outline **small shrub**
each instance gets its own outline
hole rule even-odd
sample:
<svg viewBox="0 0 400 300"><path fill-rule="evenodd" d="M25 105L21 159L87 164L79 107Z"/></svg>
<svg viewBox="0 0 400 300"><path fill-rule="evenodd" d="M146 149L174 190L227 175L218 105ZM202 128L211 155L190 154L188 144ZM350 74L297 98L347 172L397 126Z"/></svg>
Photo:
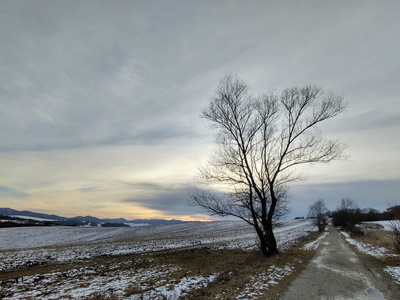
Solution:
<svg viewBox="0 0 400 300"><path fill-rule="evenodd" d="M400 253L400 220L398 220L391 223L391 227L394 237L394 247L397 252Z"/></svg>
<svg viewBox="0 0 400 300"><path fill-rule="evenodd" d="M364 235L364 231L362 231L359 227L355 226L352 227L348 229L350 231L351 235L358 236L362 236Z"/></svg>
<svg viewBox="0 0 400 300"><path fill-rule="evenodd" d="M361 223L358 225L364 229L377 230L384 230L384 226L380 224L374 223Z"/></svg>
<svg viewBox="0 0 400 300"><path fill-rule="evenodd" d="M115 300L119 299L116 295L112 294L108 295L104 295L100 293L96 293L84 298L86 300Z"/></svg>
<svg viewBox="0 0 400 300"><path fill-rule="evenodd" d="M125 296L130 297L128 296L137 295L143 295L143 294L146 290L147 289L142 289L136 286L132 286L134 285L130 286L125 290Z"/></svg>

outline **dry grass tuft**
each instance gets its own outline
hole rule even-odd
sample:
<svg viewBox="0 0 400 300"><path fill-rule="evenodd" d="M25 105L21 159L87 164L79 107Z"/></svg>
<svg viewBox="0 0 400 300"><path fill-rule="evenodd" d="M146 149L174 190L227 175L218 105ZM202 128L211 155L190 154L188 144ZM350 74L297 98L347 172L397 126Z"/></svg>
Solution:
<svg viewBox="0 0 400 300"><path fill-rule="evenodd" d="M380 275L386 278L388 286L390 285L389 289L393 293L399 295L400 289L397 284L393 283L393 279L390 275L383 271L386 267L391 266L400 266L400 261L398 256L387 256L377 257L373 256L360 252L358 252L364 263L370 266L378 272L380 273ZM393 235L391 231L375 230L366 230L364 236L354 237L358 241L372 245L376 247L384 247L390 251L395 255L394 240Z"/></svg>
<svg viewBox="0 0 400 300"><path fill-rule="evenodd" d="M376 247L383 247L394 253L395 253L393 236L392 232L388 231L378 230L370 230L370 229L364 231L364 235L362 236L351 236L358 241L369 244Z"/></svg>
<svg viewBox="0 0 400 300"><path fill-rule="evenodd" d="M86 300L116 300L120 299L120 298L112 294L110 295L103 295L99 293L97 293L83 299Z"/></svg>
<svg viewBox="0 0 400 300"><path fill-rule="evenodd" d="M393 221L391 225L392 231L392 233L394 237L394 248L397 253L400 253L400 220L395 220L397 221Z"/></svg>

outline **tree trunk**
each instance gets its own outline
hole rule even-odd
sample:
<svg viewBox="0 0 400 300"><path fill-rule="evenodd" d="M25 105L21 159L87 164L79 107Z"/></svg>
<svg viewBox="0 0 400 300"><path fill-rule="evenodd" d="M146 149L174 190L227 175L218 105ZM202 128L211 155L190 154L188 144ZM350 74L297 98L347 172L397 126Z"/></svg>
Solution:
<svg viewBox="0 0 400 300"><path fill-rule="evenodd" d="M267 217L262 220L262 224L264 232L264 236L265 244L266 247L265 252L267 254L262 253L268 257L270 257L279 254L275 237L273 231L273 218L278 200L275 195L275 193L273 188L271 185L270 189L271 195L271 205Z"/></svg>
<svg viewBox="0 0 400 300"><path fill-rule="evenodd" d="M261 231L257 231L257 233L259 240L259 246L260 250L264 256L269 257L279 254L275 237L273 233L272 228L268 230L265 230L265 233Z"/></svg>
<svg viewBox="0 0 400 300"><path fill-rule="evenodd" d="M270 257L279 254L275 237L271 225L271 227L266 229L266 235L265 237L268 249L268 255L266 256Z"/></svg>

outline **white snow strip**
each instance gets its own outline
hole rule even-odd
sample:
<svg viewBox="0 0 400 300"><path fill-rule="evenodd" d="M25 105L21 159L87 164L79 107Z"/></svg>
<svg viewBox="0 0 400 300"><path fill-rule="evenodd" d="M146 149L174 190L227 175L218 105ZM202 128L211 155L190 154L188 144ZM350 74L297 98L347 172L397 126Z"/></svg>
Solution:
<svg viewBox="0 0 400 300"><path fill-rule="evenodd" d="M250 283L246 284L246 288L241 292L241 294L236 297L237 300L252 299L259 299L263 295L263 291L267 290L271 286L277 285L282 278L292 273L294 270L291 266L287 265L282 268L277 267L273 265L268 270L257 275L251 278Z"/></svg>
<svg viewBox="0 0 400 300"><path fill-rule="evenodd" d="M392 231L392 226L396 221L394 220L392 221L379 221L363 222L361 225L362 228L364 223L366 228L367 226L367 228L371 225L377 224L379 228L378 229L386 231Z"/></svg>
<svg viewBox="0 0 400 300"><path fill-rule="evenodd" d="M394 281L398 284L400 284L400 266L390 266L392 267L387 267L383 270L386 270L384 271L391 275Z"/></svg>
<svg viewBox="0 0 400 300"><path fill-rule="evenodd" d="M11 217L14 217L19 218L32 220L39 221L57 221L53 219L48 219L35 217L20 215L11 215Z"/></svg>
<svg viewBox="0 0 400 300"><path fill-rule="evenodd" d="M360 252L373 256L377 257L392 256L398 256L395 254L390 254L387 248L383 247L376 247L369 244L357 241L351 238L349 234L341 231L341 234L345 237L347 242L352 245L356 246L356 247Z"/></svg>
<svg viewBox="0 0 400 300"><path fill-rule="evenodd" d="M211 282L215 280L216 274L212 274L211 276L205 277L200 276L196 277L186 277L182 278L177 284L169 283L165 285L158 286L157 288L138 294L131 295L128 299L130 300L151 299L176 299L189 293L191 290L204 288Z"/></svg>
<svg viewBox="0 0 400 300"><path fill-rule="evenodd" d="M304 250L316 250L319 246L323 239L327 236L328 232L325 232L324 234L314 241L306 244L303 247Z"/></svg>

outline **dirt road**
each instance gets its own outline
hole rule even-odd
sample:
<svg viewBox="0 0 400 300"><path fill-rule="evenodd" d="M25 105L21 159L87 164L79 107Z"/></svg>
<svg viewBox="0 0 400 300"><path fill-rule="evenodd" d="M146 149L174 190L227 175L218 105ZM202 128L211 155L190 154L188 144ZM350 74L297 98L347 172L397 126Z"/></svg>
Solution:
<svg viewBox="0 0 400 300"><path fill-rule="evenodd" d="M328 235L319 247L316 254L299 277L295 279L280 299L283 300L298 300L305 299L309 300L314 299L322 300L333 299L337 300L344 299L400 299L399 289L393 290L392 284L385 278L377 272L371 269L348 245L336 229L331 228Z"/></svg>

